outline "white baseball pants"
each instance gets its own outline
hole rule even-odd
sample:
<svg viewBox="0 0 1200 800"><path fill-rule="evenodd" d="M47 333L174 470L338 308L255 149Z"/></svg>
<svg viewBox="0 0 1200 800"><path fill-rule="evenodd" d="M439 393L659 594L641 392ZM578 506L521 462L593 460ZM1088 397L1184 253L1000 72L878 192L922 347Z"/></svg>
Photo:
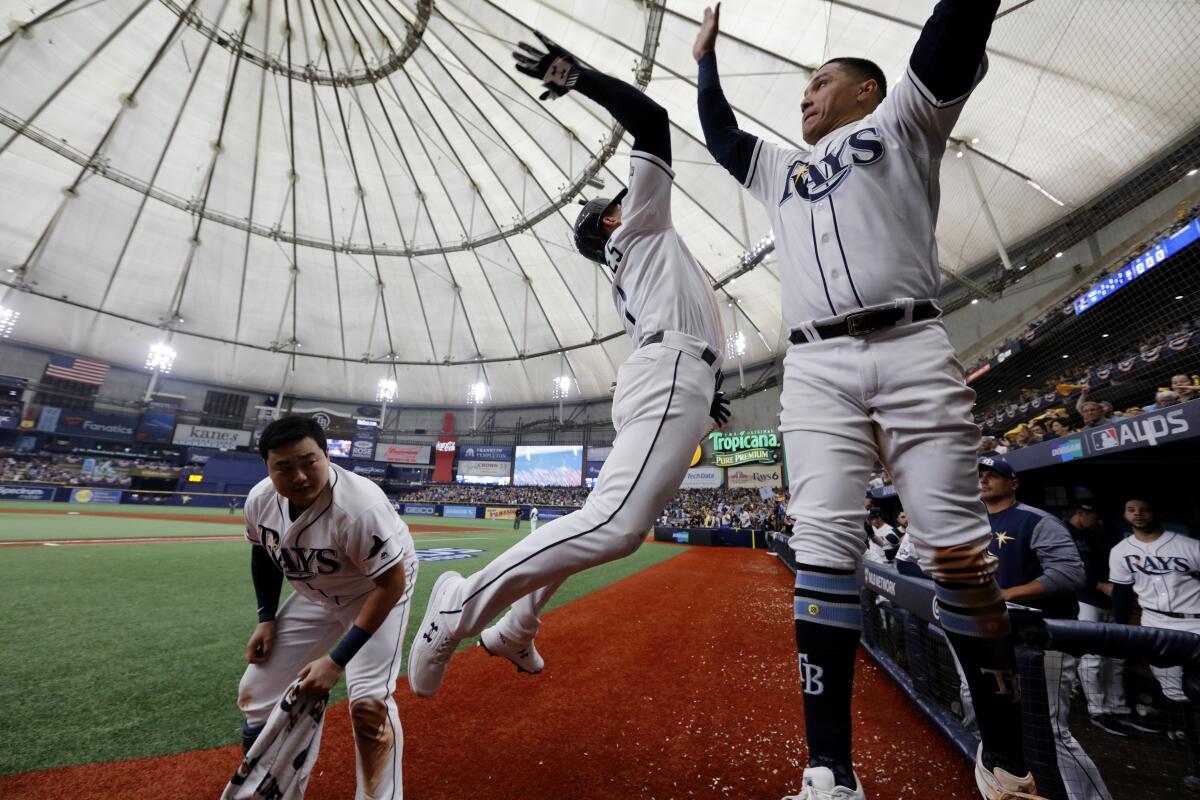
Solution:
<svg viewBox="0 0 1200 800"><path fill-rule="evenodd" d="M500 623L501 631L519 641L530 641L538 629L538 615L557 587L572 574L629 555L639 547L662 510L679 489L698 444L711 428L709 413L714 391L715 368L697 357L706 345L693 338L674 333L666 342L638 348L620 368L612 410L616 436L610 453L582 509L544 524L479 571L467 577L449 607L461 609L453 630L456 639L477 635L501 611L512 604L512 612Z"/></svg>
<svg viewBox="0 0 1200 800"><path fill-rule="evenodd" d="M355 739L357 800L397 800L403 796L401 761L403 746L403 735L393 692L401 670L401 654L418 567L415 553L404 562L406 586L404 595L381 626L347 664L344 673ZM248 665L239 685L238 704L250 726L263 726L286 689L305 665L329 652L354 621L367 596L339 609L330 609L293 592L277 613L277 634L267 663Z"/></svg>
<svg viewBox="0 0 1200 800"><path fill-rule="evenodd" d="M1127 715L1131 713L1125 697L1124 682L1124 660L1089 654L1079 658L1079 677L1087 704L1088 712L1090 716L1111 715ZM1112 622L1111 610L1081 602L1078 620L1093 622Z"/></svg>
<svg viewBox="0 0 1200 800"><path fill-rule="evenodd" d="M922 570L933 579L982 584L994 573L994 561L986 551L991 532L979 494L976 456L981 435L970 414L975 395L964 383L963 371L940 321L933 320L890 328L865 338L845 337L790 346L785 359L781 420L791 491L788 513L795 521L790 544L799 563L848 570L857 568L865 548L862 522L864 489L877 459L887 466L912 524L909 532Z"/></svg>
<svg viewBox="0 0 1200 800"><path fill-rule="evenodd" d="M1174 702L1187 702L1188 698L1183 688L1183 667L1162 668L1158 667L1151 667L1152 672L1158 681L1166 698ZM1142 626L1189 631L1200 635L1200 619L1178 619L1159 614L1151 610L1143 609L1142 614Z"/></svg>

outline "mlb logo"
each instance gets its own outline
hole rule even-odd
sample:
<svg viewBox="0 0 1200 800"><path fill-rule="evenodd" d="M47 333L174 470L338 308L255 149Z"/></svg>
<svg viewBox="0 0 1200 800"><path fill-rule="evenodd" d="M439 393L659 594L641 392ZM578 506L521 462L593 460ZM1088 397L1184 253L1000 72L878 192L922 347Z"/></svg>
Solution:
<svg viewBox="0 0 1200 800"><path fill-rule="evenodd" d="M1091 432L1093 449L1098 450L1103 450L1113 448L1119 446L1118 430L1114 427Z"/></svg>

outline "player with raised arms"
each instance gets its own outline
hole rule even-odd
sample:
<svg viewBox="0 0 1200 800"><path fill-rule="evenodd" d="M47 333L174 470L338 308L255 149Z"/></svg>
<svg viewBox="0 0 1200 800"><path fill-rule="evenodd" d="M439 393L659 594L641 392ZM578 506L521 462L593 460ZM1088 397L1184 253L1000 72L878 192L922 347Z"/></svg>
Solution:
<svg viewBox="0 0 1200 800"><path fill-rule="evenodd" d="M258 606L258 624L246 647L247 668L240 682L237 703L244 714L243 747L248 754L285 690L299 676L301 696L326 696L344 673L356 751L357 800L402 797L401 759L403 736L393 693L401 665L400 656L418 564L411 533L377 484L329 462L326 439L320 425L309 417L289 416L272 422L263 431L258 445L269 475L251 490L245 504L246 539L251 543L251 574ZM280 590L285 576L295 592L279 607Z"/></svg>
<svg viewBox="0 0 1200 800"><path fill-rule="evenodd" d="M815 71L799 103L806 149L777 146L741 130L720 86L715 49L720 10L707 9L692 53L699 64L698 107L707 146L712 155L765 207L780 260L784 319L792 345L785 356L781 422L790 475L789 515L796 520L790 544L796 554L795 623L810 758L799 797L808 800L861 800L865 795L851 764L851 688L862 619L855 573L865 550L861 518L862 490L877 459L886 465L913 524L909 533L924 572L934 579L943 628L966 671L982 737L975 770L978 789L989 800L1037 796L1023 757L1018 683L1008 611L994 578L996 562L987 552L991 531L977 492L975 452L981 438L971 416L973 400L935 304L940 275L935 232L939 203L939 168L951 132L965 101L986 72L985 47L1000 0L941 0L921 33L905 73L890 93L881 68L862 58L834 58Z"/></svg>
<svg viewBox="0 0 1200 800"><path fill-rule="evenodd" d="M573 89L607 109L633 137L628 187L613 198L596 198L585 204L574 226L575 247L587 258L612 272L613 297L617 313L634 344L634 352L620 367L611 411L616 434L611 451L583 508L548 522L468 578L446 571L434 584L427 609L410 652L409 682L416 695L431 696L438 690L457 642L482 632L481 642L491 654L506 657L524 672L537 673L544 665L533 644L541 609L563 580L574 573L634 553L671 497L678 491L697 445L716 423L728 420L728 407L718 389L723 335L715 296L704 272L674 229L671 213L672 169L668 112L631 85L588 68L554 42L538 33L543 51L523 42L515 54L517 70L544 83L543 99L561 97ZM485 632L487 623L511 604L512 610Z"/></svg>

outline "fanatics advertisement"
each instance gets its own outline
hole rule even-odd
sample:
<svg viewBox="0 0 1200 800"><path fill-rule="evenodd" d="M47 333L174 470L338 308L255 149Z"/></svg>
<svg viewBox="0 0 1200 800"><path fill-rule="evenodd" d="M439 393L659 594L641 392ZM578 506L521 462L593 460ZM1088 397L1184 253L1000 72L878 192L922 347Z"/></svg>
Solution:
<svg viewBox="0 0 1200 800"><path fill-rule="evenodd" d="M689 469L680 487L682 489L711 489L720 488L724 482L723 470L716 467L694 467Z"/></svg>
<svg viewBox="0 0 1200 800"><path fill-rule="evenodd" d="M430 460L431 446L427 444L420 445L406 444L378 444L375 449L375 460L391 463L406 464L428 464Z"/></svg>
<svg viewBox="0 0 1200 800"><path fill-rule="evenodd" d="M476 506L443 505L442 517L465 518L474 519L476 516Z"/></svg>
<svg viewBox="0 0 1200 800"><path fill-rule="evenodd" d="M757 488L766 487L775 488L782 487L783 483L782 467L778 465L772 466L763 466L730 468L727 472L726 478L728 487L732 489L743 488Z"/></svg>
<svg viewBox="0 0 1200 800"><path fill-rule="evenodd" d="M248 431L188 424L181 424L176 427L172 442L177 445L200 447L227 450L250 445L252 433Z"/></svg>
<svg viewBox="0 0 1200 800"><path fill-rule="evenodd" d="M70 411L62 411L57 423L56 433L126 441L133 439L138 423L137 418L92 412Z"/></svg>

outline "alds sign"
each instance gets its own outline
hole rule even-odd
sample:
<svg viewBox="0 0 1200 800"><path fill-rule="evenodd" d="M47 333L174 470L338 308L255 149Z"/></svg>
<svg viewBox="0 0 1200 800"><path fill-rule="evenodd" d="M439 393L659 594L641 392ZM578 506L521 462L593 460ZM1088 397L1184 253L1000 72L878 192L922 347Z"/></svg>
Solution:
<svg viewBox="0 0 1200 800"><path fill-rule="evenodd" d="M713 465L720 467L728 467L751 463L775 464L777 460L778 434L774 431L762 429L732 433L718 431L710 434L709 438L713 453Z"/></svg>

